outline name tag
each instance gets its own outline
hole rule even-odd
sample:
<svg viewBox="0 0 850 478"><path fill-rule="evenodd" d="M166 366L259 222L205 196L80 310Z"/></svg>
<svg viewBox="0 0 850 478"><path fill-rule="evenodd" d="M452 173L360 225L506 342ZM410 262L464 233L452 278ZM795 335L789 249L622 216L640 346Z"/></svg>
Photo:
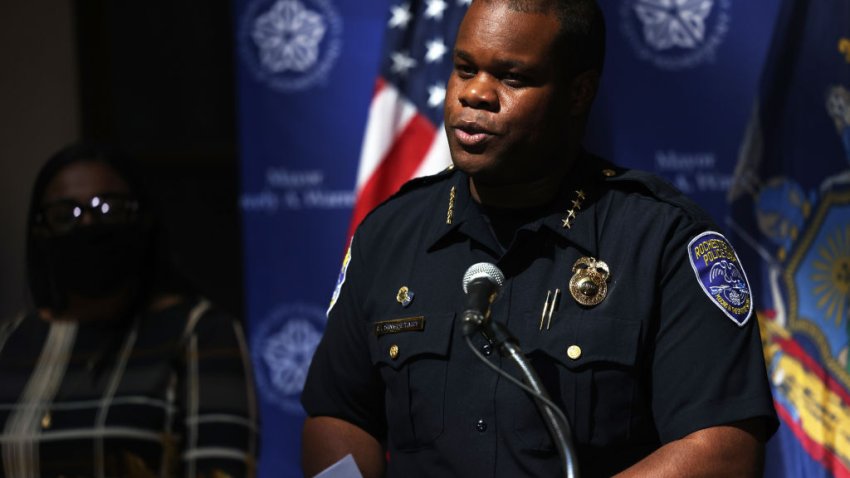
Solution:
<svg viewBox="0 0 850 478"><path fill-rule="evenodd" d="M403 332L418 331L423 331L425 326L425 318L422 316L415 316L417 317L412 317L376 322L375 325L375 334L378 336Z"/></svg>

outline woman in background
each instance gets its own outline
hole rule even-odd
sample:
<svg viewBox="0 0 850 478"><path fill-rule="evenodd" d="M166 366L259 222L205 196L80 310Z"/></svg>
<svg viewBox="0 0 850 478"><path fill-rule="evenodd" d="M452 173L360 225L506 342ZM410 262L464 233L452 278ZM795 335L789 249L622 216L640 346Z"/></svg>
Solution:
<svg viewBox="0 0 850 478"><path fill-rule="evenodd" d="M149 477L153 476L236 477L253 476L257 447L257 420L249 357L240 324L196 295L175 274L167 250L163 251L158 216L129 162L100 147L74 145L55 154L41 170L34 185L29 209L27 251L28 281L36 310L0 328L0 416L3 476L10 477Z"/></svg>

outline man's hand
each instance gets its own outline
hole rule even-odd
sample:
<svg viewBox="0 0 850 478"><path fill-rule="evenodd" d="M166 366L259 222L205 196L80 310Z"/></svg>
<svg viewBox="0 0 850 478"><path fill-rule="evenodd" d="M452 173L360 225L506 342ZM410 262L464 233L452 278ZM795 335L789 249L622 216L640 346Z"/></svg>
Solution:
<svg viewBox="0 0 850 478"><path fill-rule="evenodd" d="M339 419L328 417L308 417L305 422L302 434L302 467L305 476L312 477L338 461L348 454L352 454L359 469L364 478L379 478L383 476L385 465L385 455L383 447L374 437L355 425Z"/></svg>
<svg viewBox="0 0 850 478"><path fill-rule="evenodd" d="M700 430L663 446L641 461L616 476L620 478L641 477L645 476L662 477L757 477L763 476L765 434L762 419L752 419Z"/></svg>

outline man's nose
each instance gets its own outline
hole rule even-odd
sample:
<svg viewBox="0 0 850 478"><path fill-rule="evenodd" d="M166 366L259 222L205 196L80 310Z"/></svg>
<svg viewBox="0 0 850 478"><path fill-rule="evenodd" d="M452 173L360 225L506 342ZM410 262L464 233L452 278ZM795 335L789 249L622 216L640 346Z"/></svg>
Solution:
<svg viewBox="0 0 850 478"><path fill-rule="evenodd" d="M477 109L482 109L495 112L498 111L499 101L497 92L494 84L497 80L493 77L485 73L479 73L479 74L465 82L459 99L462 105Z"/></svg>

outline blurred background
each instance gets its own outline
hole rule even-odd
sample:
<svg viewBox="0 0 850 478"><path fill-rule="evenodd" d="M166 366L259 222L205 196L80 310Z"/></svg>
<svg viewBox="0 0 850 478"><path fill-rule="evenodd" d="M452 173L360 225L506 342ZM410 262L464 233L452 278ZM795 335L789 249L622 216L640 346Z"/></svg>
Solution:
<svg viewBox="0 0 850 478"><path fill-rule="evenodd" d="M204 294L246 323L253 356L262 422L261 476L298 476L299 435L303 416L298 400L313 350L320 337L355 212L360 215L409 176L437 171L448 163L440 144L441 85L450 63L441 46L449 49L467 0L236 0L229 2L182 0L163 2L88 0L43 3L12 0L0 3L0 186L3 190L0 313L9 318L25 307L23 252L27 198L34 174L50 153L77 139L107 140L138 157L153 176L180 263ZM625 166L649 170L664 177L707 209L736 245L750 276L782 428L771 444L768 476L850 476L850 368L847 357L850 305L850 225L850 91L850 0L767 0L760 2L725 0L601 0L608 27L608 51L603 81L588 128L587 149ZM389 99L422 119L416 138L429 138L415 165L385 162L408 128L385 102ZM819 247L829 260L817 262Z"/></svg>
<svg viewBox="0 0 850 478"><path fill-rule="evenodd" d="M106 141L137 157L154 180L154 190L163 202L166 225L182 266L200 288L230 313L242 318L243 302L240 223L237 205L238 181L231 5L227 2L175 1L166 5L155 2L72 1L43 4L15 0L0 3L0 180L3 189L0 311L5 318L19 312L26 298L23 253L28 196L36 173L49 156L63 146L80 139Z"/></svg>

